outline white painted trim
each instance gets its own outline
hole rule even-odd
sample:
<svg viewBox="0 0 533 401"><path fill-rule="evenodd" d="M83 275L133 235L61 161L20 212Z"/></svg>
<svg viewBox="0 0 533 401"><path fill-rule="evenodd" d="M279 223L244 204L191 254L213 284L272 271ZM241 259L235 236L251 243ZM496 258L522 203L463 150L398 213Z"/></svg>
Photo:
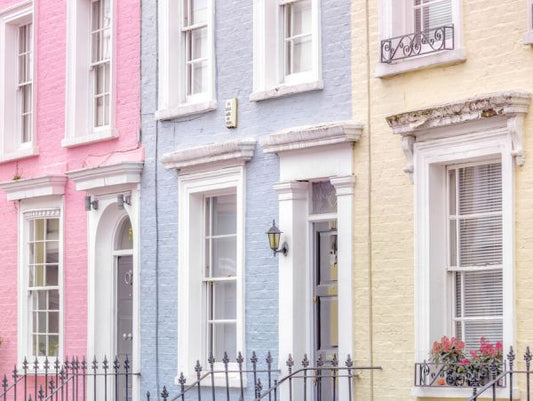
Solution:
<svg viewBox="0 0 533 401"><path fill-rule="evenodd" d="M318 81L300 82L292 84L286 83L278 85L268 89L255 91L250 94L249 99L251 101L259 101L271 99L288 96L300 93L319 90L323 89L324 85L323 81L319 80Z"/></svg>
<svg viewBox="0 0 533 401"><path fill-rule="evenodd" d="M114 289L107 291L97 287L97 282L103 283L107 280L112 284L115 279L114 273L116 252L114 249L116 232L126 215L130 220L133 232L133 250L129 253L133 255L133 297L132 344L133 354L130 360L132 373L139 373L141 365L140 340L140 250L140 191L139 184L131 184L127 191L117 187L110 187L107 194L94 195L99 202L99 209L87 212L87 226L88 272L87 293L88 303L87 346L87 355L96 355L99 361L103 355L112 356L116 353L114 320L115 312L114 307L109 309L109 305L114 305ZM132 393L134 401L140 401L140 378L132 375ZM131 205L124 204L124 210L119 210L117 206L117 197L119 193L131 195ZM109 300L105 306L97 306L98 299ZM96 332L97 321L103 331L103 335ZM97 274L105 275L98 280Z"/></svg>
<svg viewBox="0 0 533 401"><path fill-rule="evenodd" d="M0 11L0 143L0 163L32 156L38 153L37 144L36 119L37 89L38 81L36 72L37 56L36 40L38 32L35 22L34 7L33 1L23 1ZM33 27L33 37L32 50L33 54L32 105L32 141L27 143L19 143L18 103L16 84L17 55L13 53L19 50L14 48L18 41L12 37L19 33L12 32L19 26L31 22Z"/></svg>
<svg viewBox="0 0 533 401"><path fill-rule="evenodd" d="M429 175L431 168L443 169L446 165L469 161L480 161L496 157L501 158L502 166L503 228L503 301L504 305L503 334L505 348L515 344L514 287L514 169L511 140L504 129L496 125L492 130L484 129L480 132L416 143L414 147L415 248L415 347L417 360L423 360L428 357L431 345L435 338L430 337L430 290L429 272L432 267L431 254L438 245L430 241L432 231L437 229L435 224L429 221L430 211L435 205L431 206L430 194L435 192L430 190L430 184L435 177Z"/></svg>
<svg viewBox="0 0 533 401"><path fill-rule="evenodd" d="M166 168L180 170L189 173L205 169L213 169L213 165L223 163L227 166L236 165L242 165L253 158L256 144L256 140L251 138L245 138L219 143L196 146L179 150L163 155L161 161Z"/></svg>
<svg viewBox="0 0 533 401"><path fill-rule="evenodd" d="M467 399L472 396L472 388L460 388L446 387L440 388L436 387L429 388L417 387L413 387L410 394L415 397L442 398ZM509 395L509 388L496 388L496 399L508 399ZM513 400L520 400L520 393L518 388L513 388ZM484 394L480 399L485 399L490 396ZM491 392L487 393L491 395Z"/></svg>
<svg viewBox="0 0 533 401"><path fill-rule="evenodd" d="M76 183L76 190L81 191L97 191L102 190L106 192L115 191L121 191L116 187L129 187L134 188L137 184L141 182L141 175L144 164L141 162L123 162L117 164L70 171L65 174Z"/></svg>
<svg viewBox="0 0 533 401"><path fill-rule="evenodd" d="M43 211L58 210L60 222L59 245L59 262L58 281L60 302L59 325L59 346L58 357L59 361L63 361L64 347L64 246L64 201L62 196L48 196L39 198L25 199L20 201L18 211L18 244L17 248L18 260L18 275L17 291L18 295L17 320L18 324L17 329L17 363L20 368L25 358L31 359L32 354L30 338L31 334L29 330L31 326L30 319L27 289L28 287L28 276L26 266L27 254L25 245L27 228L27 220L24 216L25 213L31 211ZM44 357L38 357L40 364L44 363ZM51 358L52 363L54 358Z"/></svg>
<svg viewBox="0 0 533 401"><path fill-rule="evenodd" d="M523 43L525 45L532 45L533 43L533 1L531 0L526 0L527 23L526 32L524 36Z"/></svg>
<svg viewBox="0 0 533 401"><path fill-rule="evenodd" d="M282 13L280 7L280 2L272 0L254 0L253 23L253 92L250 96L250 101L258 101L296 94L307 91L323 89L322 72L321 16L321 0L311 0L312 38L312 70L301 74L294 74L290 76L284 76L283 59L283 32Z"/></svg>
<svg viewBox="0 0 533 401"><path fill-rule="evenodd" d="M209 55L208 68L210 75L208 92L195 99L187 99L185 81L185 57L181 35L181 10L182 6L179 1L169 0L160 0L158 9L159 33L158 37L159 59L159 86L158 109L155 114L156 120L164 120L202 113L216 109L217 105L216 98L216 59L214 30L215 26L215 0L208 0L208 49Z"/></svg>
<svg viewBox="0 0 533 401"><path fill-rule="evenodd" d="M19 160L39 155L39 150L37 146L33 146L31 147L27 147L19 149L13 152L8 153L4 153L4 154L0 156L0 163L10 162L15 160Z"/></svg>
<svg viewBox="0 0 533 401"><path fill-rule="evenodd" d="M374 76L378 78L388 78L403 73L421 70L431 68L449 66L459 64L465 62L467 59L466 48L456 48L453 50L444 50L441 52L430 54L420 56L402 60L388 64L386 63L379 63L374 70Z"/></svg>
<svg viewBox="0 0 533 401"><path fill-rule="evenodd" d="M363 125L348 121L335 122L288 128L260 138L260 144L265 153L280 152L332 145L335 144L352 143L357 142L362 134Z"/></svg>
<svg viewBox="0 0 533 401"><path fill-rule="evenodd" d="M25 179L9 181L0 183L0 188L6 192L8 201L14 201L24 199L55 195L63 195L67 177L59 175L51 175L35 178Z"/></svg>
<svg viewBox="0 0 533 401"><path fill-rule="evenodd" d="M72 0L67 3L67 42L65 105L66 105L65 132L61 145L66 148L113 139L119 135L116 129L116 79L117 75L116 64L117 0L110 0L111 26L110 79L110 116L109 125L104 127L93 127L93 121L90 61L91 53L89 31L90 0Z"/></svg>
<svg viewBox="0 0 533 401"><path fill-rule="evenodd" d="M522 140L523 136L523 124L525 116L529 108L531 94L523 91L509 91L482 95L464 100L434 106L419 110L405 112L385 118L395 134L401 135L403 150L407 160L407 164L404 170L411 178L414 171L413 159L415 142L429 141L441 138L451 138L456 136L467 135L496 127L502 127L511 141L510 153L514 158L517 165L521 166L524 162L524 156Z"/></svg>
<svg viewBox="0 0 533 401"><path fill-rule="evenodd" d="M83 136L70 137L66 137L62 139L61 144L62 147L68 148L85 145L108 140L114 139L118 137L118 131L109 127L105 127L104 129L95 129L92 134L87 135Z"/></svg>
<svg viewBox="0 0 533 401"><path fill-rule="evenodd" d="M182 371L188 381L196 380L196 375L193 369L197 359L201 361L202 366L206 366L208 357L205 347L206 342L203 328L203 315L201 291L202 282L199 276L194 278L192 273L202 271L197 264L203 259L197 257L201 251L203 225L194 223L203 213L203 194L214 195L230 191L236 194L237 202L237 350L242 352L246 360L244 301L245 287L245 218L246 214L245 205L245 166L235 167L183 175L178 176L179 198L178 241L178 330L180 334L177 340L178 346L176 384ZM238 385L238 377L230 379L230 385Z"/></svg>
<svg viewBox="0 0 533 401"><path fill-rule="evenodd" d="M374 77L385 78L406 72L441 66L453 65L466 61L466 50L463 45L464 41L463 25L462 0L452 0L452 18L454 26L454 50L443 51L438 53L424 55L416 57L395 61L389 64L379 62L374 72ZM379 34L380 40L384 40L394 37L406 34L413 33L413 28L409 13L406 12L406 7L413 2L409 0L379 0ZM400 12L403 15L395 15L395 10L393 3L396 8L396 13ZM378 49L378 57L381 58L380 49Z"/></svg>
<svg viewBox="0 0 533 401"><path fill-rule="evenodd" d="M208 100L203 102L191 103L184 103L169 109L160 109L155 112L155 119L164 121L165 120L203 113L211 111L216 110L217 106L216 100Z"/></svg>

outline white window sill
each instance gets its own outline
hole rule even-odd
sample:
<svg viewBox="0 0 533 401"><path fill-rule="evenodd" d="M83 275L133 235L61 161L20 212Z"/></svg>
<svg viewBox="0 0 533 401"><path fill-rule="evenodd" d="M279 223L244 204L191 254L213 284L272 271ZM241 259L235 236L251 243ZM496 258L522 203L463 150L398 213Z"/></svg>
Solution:
<svg viewBox="0 0 533 401"><path fill-rule="evenodd" d="M175 118L202 113L214 110L217 108L217 104L216 100L206 100L206 101L191 103L180 104L180 105L172 108L164 109L160 109L155 112L155 116L156 120L169 120Z"/></svg>
<svg viewBox="0 0 533 401"><path fill-rule="evenodd" d="M62 140L61 145L66 148L75 147L102 141L110 140L118 137L118 133L114 129L110 128L100 129L89 135L82 136L76 137L67 137Z"/></svg>
<svg viewBox="0 0 533 401"><path fill-rule="evenodd" d="M432 54L420 56L409 59L405 59L390 63L391 64L381 63L376 67L374 73L375 77L382 78L390 77L402 73L436 67L447 66L461 63L466 61L466 52L464 48L459 48L452 50L448 50Z"/></svg>
<svg viewBox="0 0 533 401"><path fill-rule="evenodd" d="M10 162L11 161L18 160L31 157L38 155L39 151L38 147L34 146L31 147L23 148L7 153L0 155L0 163Z"/></svg>
<svg viewBox="0 0 533 401"><path fill-rule="evenodd" d="M276 98L287 96L304 92L319 90L323 89L324 85L322 80L318 80L314 81L290 84L282 84L278 86L274 87L270 89L254 91L249 97L250 101L259 101Z"/></svg>
<svg viewBox="0 0 533 401"><path fill-rule="evenodd" d="M239 374L235 372L230 372L232 373L228 373L228 384L229 388L240 388L240 378ZM226 387L226 382L225 373L215 373L214 384L215 387ZM185 386L186 388L197 382L197 375L190 375L186 377L186 381ZM211 378L212 377L208 376L201 381L200 386L203 387L212 387ZM243 372L243 388L247 388L247 373ZM175 376L175 384L179 386L179 376ZM209 371L202 371L202 375L203 375ZM243 365L243 370L246 368Z"/></svg>
<svg viewBox="0 0 533 401"><path fill-rule="evenodd" d="M415 397L440 398L448 398L467 399L473 395L472 388L463 388L441 387L443 388L435 387L413 387L411 393L411 395ZM496 399L506 399L509 395L509 388L497 388L496 393ZM488 390L479 397L485 399L492 397L492 390ZM520 395L517 389L513 389L513 399L520 399Z"/></svg>
<svg viewBox="0 0 533 401"><path fill-rule="evenodd" d="M523 44L528 45L532 45L533 43L533 31L528 31L525 35L523 40Z"/></svg>

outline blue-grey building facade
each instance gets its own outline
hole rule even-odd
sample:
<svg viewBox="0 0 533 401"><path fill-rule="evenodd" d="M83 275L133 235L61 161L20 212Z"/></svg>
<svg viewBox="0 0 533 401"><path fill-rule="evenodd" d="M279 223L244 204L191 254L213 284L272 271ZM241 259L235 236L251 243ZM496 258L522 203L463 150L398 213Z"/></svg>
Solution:
<svg viewBox="0 0 533 401"><path fill-rule="evenodd" d="M193 46L194 22L186 7L194 7L192 1L162 0L142 2L142 143L146 152L142 181L140 226L141 234L141 394L161 392L164 384L173 394L179 371L179 340L186 328L180 320L180 256L181 243L197 241L181 230L180 177L209 170L210 160L215 159L213 170L233 168L231 152L245 144L247 154L236 158L235 165L243 169L244 226L242 274L244 350L240 350L248 360L254 350L261 359L270 351L276 361L280 353L280 271L284 256L273 257L265 234L274 219L278 220L280 191L273 190L280 180L280 160L275 149L265 152L261 145L268 136L298 127L317 126L350 119L352 112L350 2L339 0L310 1L303 6L313 7L312 16L305 20L296 8L292 10L293 38L284 29L287 15L275 21L271 19L290 11L244 0L227 1L213 0L207 8L208 29L200 34L209 44L200 53L207 52L208 63L201 73L212 74L212 79L198 78L200 84L209 86L207 101L195 106L173 102L172 97L186 98L195 91L186 89L183 97L172 78L181 74L186 85L196 85L191 72L195 67L195 61L185 55L182 61L168 61L173 57L172 46ZM271 75L275 68L288 69L301 67L287 66L287 51L296 59L298 50L287 50L284 43L288 41L298 47L298 33L311 31L313 54L310 62L315 74L308 82L284 83ZM236 98L236 128L226 128L226 100ZM271 63L270 28L274 37L281 37L279 49L274 44L274 54L285 61ZM173 12L185 14L175 20L190 19L175 29L168 27ZM219 153L227 156L231 161L216 159ZM193 260L205 257L201 254L188 256ZM294 241L289 247L289 257L296 246ZM354 140L344 139L339 142L353 144ZM183 36L176 40L169 31ZM204 162L195 161L206 154ZM298 27L298 20L308 27ZM188 224L201 224L191 219ZM286 228L278 222L282 231Z"/></svg>

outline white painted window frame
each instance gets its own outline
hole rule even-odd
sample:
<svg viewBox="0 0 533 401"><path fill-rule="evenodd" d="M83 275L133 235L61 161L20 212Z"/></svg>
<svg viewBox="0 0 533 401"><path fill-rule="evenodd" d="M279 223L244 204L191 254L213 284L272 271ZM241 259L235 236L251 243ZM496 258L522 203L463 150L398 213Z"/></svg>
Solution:
<svg viewBox="0 0 533 401"><path fill-rule="evenodd" d="M250 100L258 101L290 95L307 91L323 89L321 50L321 32L320 28L321 14L321 0L311 0L312 12L312 70L305 72L284 76L284 69L283 5L294 1L294 0L254 0L253 43L253 92L250 96Z"/></svg>
<svg viewBox="0 0 533 401"><path fill-rule="evenodd" d="M59 309L59 343L58 358L61 362L63 358L64 342L64 288L63 275L64 223L64 206L62 197L55 196L24 199L19 202L18 231L18 344L17 361L21 367L25 357L32 357L32 347L31 330L32 324L31 307L29 304L30 298L28 295L28 282L29 278L27 266L28 257L27 242L27 235L29 228L29 220L25 217L25 213L34 212L40 213L44 216L50 212L57 211L59 215L59 240L58 263ZM40 362L44 362L45 357L36 357Z"/></svg>
<svg viewBox="0 0 533 401"><path fill-rule="evenodd" d="M436 340L437 331L440 335L453 335L451 324L452 314L450 302L440 302L437 311L431 307L431 287L436 288L447 280L445 266L447 258L448 243L446 225L446 201L444 196L446 192L446 166L452 164L500 160L502 164L503 245L503 340L505 349L515 343L514 297L514 161L512 140L506 127L499 126L493 122L475 123L475 129L470 125L462 125L435 129L435 138L439 138L438 134L446 131L444 138L414 143L414 183L415 219L415 357L418 362L428 359L432 342ZM414 388L412 393L416 396L461 397L471 395L469 389ZM431 269L440 269L442 277L432 282ZM434 212L441 209L442 213Z"/></svg>
<svg viewBox="0 0 533 401"><path fill-rule="evenodd" d="M36 95L36 45L36 28L34 18L34 9L32 1L25 1L6 9L0 13L0 134L0 163L33 156L39 153L36 144L35 115ZM20 135L18 79L12 79L18 76L18 27L31 22L33 26L33 56L32 109L33 113L32 122L32 140L21 144Z"/></svg>
<svg viewBox="0 0 533 401"><path fill-rule="evenodd" d="M527 23L526 32L523 41L524 45L525 44L533 45L533 0L526 0L527 16Z"/></svg>
<svg viewBox="0 0 533 401"><path fill-rule="evenodd" d="M389 64L379 62L374 72L375 77L384 78L411 71L419 70L433 67L451 65L466 61L466 51L464 47L463 33L462 0L452 0L452 15L454 23L454 50L444 50L440 52L394 61ZM379 26L380 40L379 45L381 48L381 40L383 40L403 34L411 33L414 28L410 19L411 14L406 11L407 3L411 3L414 0L380 0L379 5ZM381 57L381 49L379 48L378 57ZM393 7L402 7L399 11Z"/></svg>
<svg viewBox="0 0 533 401"><path fill-rule="evenodd" d="M203 220L205 194L210 196L235 193L237 200L237 252L236 265L237 287L237 351L241 351L245 358L244 313L244 259L245 177L245 166L239 166L216 170L211 170L178 176L179 198L179 212L178 229L180 233L178 243L178 332L178 363L176 380L178 384L179 375L182 371L188 382L197 380L193 368L198 359L203 366L207 366L207 349L206 326L204 308L202 264L204 225L196 223ZM231 374L229 380L231 386L240 386L239 376ZM215 385L226 383L223 374L215 377ZM236 356L230 355L230 368L237 368L235 361ZM221 361L216 361L215 368L220 367ZM200 337L197 333L204 333Z"/></svg>
<svg viewBox="0 0 533 401"><path fill-rule="evenodd" d="M215 12L215 0L207 0L208 5L207 40L208 55L209 87L205 94L187 98L186 81L186 62L185 51L181 32L183 16L183 0L160 0L158 10L159 32L158 39L159 55L158 107L154 117L159 120L168 120L173 118L202 113L216 109L217 105L216 98L216 66L214 36Z"/></svg>
<svg viewBox="0 0 533 401"><path fill-rule="evenodd" d="M110 114L109 125L98 127L93 127L93 107L91 59L90 20L92 0L72 0L67 3L67 46L66 69L67 73L66 80L66 119L65 136L62 141L62 146L68 148L113 139L119 135L115 125L116 113L116 48L115 44L116 34L116 14L117 0L110 0L111 19L110 82Z"/></svg>

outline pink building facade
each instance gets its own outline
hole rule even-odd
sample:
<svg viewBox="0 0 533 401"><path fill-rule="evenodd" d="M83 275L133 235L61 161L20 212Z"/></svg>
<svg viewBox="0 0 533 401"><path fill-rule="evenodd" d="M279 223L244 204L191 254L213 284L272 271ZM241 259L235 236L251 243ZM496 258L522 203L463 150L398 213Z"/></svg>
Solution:
<svg viewBox="0 0 533 401"><path fill-rule="evenodd" d="M108 356L127 354L136 368L138 343L138 222L139 188L144 156L140 141L140 1L96 0L0 0L0 189L0 241L4 244L0 248L0 373L8 373L26 357L30 360L59 359L74 355Z"/></svg>

